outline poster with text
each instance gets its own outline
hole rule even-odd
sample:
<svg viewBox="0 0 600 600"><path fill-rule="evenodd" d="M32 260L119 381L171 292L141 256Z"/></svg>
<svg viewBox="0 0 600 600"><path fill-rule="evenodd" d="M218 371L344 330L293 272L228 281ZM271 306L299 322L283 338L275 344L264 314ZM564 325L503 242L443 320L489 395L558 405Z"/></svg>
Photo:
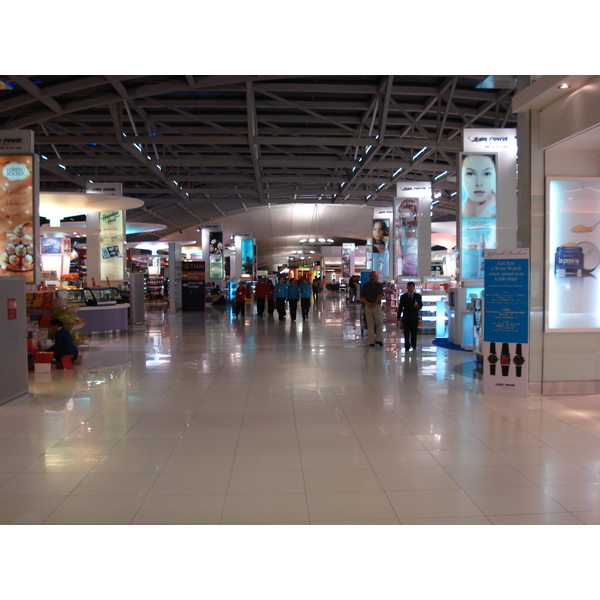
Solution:
<svg viewBox="0 0 600 600"><path fill-rule="evenodd" d="M34 156L0 156L0 276L25 276L27 283L33 283L35 279L34 269L37 256L34 228L35 220L33 173L34 169Z"/></svg>
<svg viewBox="0 0 600 600"><path fill-rule="evenodd" d="M546 331L600 331L600 226L600 178L547 178L547 232Z"/></svg>
<svg viewBox="0 0 600 600"><path fill-rule="evenodd" d="M497 187L496 154L460 154L460 187L461 191L460 214L461 258L460 262L462 279L473 279L484 278L483 265L485 249L496 249L496 203Z"/></svg>
<svg viewBox="0 0 600 600"><path fill-rule="evenodd" d="M347 279L354 275L355 249L355 243L343 243L342 248L342 278Z"/></svg>
<svg viewBox="0 0 600 600"><path fill-rule="evenodd" d="M124 211L115 210L109 211L101 212L99 216L99 224L100 228L99 239L101 256L100 267L101 276L103 284L108 280L113 286L123 281L124 273L124 246L125 236Z"/></svg>
<svg viewBox="0 0 600 600"><path fill-rule="evenodd" d="M507 249L486 250L485 256L484 299L483 307L484 365L484 393L525 397L528 393L529 327L529 248Z"/></svg>

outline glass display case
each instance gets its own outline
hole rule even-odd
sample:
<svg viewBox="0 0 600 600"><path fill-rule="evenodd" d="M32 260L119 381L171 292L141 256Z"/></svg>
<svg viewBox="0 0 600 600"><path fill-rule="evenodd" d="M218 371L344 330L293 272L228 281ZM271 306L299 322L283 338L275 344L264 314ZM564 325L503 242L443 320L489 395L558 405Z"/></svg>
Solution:
<svg viewBox="0 0 600 600"><path fill-rule="evenodd" d="M105 288L86 288L87 291L91 292L95 301L95 305L100 306L112 305L123 302L119 294L119 301L117 300L117 296L113 288L107 287Z"/></svg>
<svg viewBox="0 0 600 600"><path fill-rule="evenodd" d="M96 306L96 301L94 296L89 288L74 288L72 289L60 289L55 291L55 301L54 303L55 307L62 307L71 305L84 306Z"/></svg>

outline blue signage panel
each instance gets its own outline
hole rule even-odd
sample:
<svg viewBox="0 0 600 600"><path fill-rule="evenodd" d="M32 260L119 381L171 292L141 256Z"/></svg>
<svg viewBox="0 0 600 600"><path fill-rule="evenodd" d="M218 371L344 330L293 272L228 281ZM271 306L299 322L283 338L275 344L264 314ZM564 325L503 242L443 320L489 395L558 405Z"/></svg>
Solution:
<svg viewBox="0 0 600 600"><path fill-rule="evenodd" d="M484 341L489 342L528 344L529 318L529 249L496 249L485 251L484 332Z"/></svg>

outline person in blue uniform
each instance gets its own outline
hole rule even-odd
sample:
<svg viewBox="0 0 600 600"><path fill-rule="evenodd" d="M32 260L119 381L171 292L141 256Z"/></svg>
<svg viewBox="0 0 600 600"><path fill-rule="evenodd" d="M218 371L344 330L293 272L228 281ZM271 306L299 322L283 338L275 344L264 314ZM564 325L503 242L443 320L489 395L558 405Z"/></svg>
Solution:
<svg viewBox="0 0 600 600"><path fill-rule="evenodd" d="M281 275L278 282L275 286L275 291L274 295L276 307L279 317L279 321L284 320L286 316L285 303L287 299L287 292L288 286L285 282L285 278Z"/></svg>
<svg viewBox="0 0 600 600"><path fill-rule="evenodd" d="M310 308L312 291L311 286L307 278L302 278L299 286L300 292L300 299L302 315L303 320L308 319Z"/></svg>
<svg viewBox="0 0 600 600"><path fill-rule="evenodd" d="M47 350L54 353L54 358L58 363L59 367L62 366L62 358L65 356L72 356L72 362L75 362L78 356L78 350L72 339L71 333L66 329L65 329L61 320L54 317L50 322L50 325L54 332L54 344Z"/></svg>
<svg viewBox="0 0 600 600"><path fill-rule="evenodd" d="M298 302L300 298L300 290L298 285L295 279L291 277L287 290L287 296L289 305L291 320L296 322L297 308Z"/></svg>

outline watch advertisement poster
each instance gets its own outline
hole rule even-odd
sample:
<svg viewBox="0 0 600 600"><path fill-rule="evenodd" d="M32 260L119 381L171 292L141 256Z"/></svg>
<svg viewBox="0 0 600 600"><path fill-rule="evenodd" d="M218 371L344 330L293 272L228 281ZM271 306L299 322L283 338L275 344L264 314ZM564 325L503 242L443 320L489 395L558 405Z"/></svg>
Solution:
<svg viewBox="0 0 600 600"><path fill-rule="evenodd" d="M528 396L528 370L529 294L529 248L485 250L485 265L483 315L483 352L484 360L483 375L484 393L489 394L524 397Z"/></svg>
<svg viewBox="0 0 600 600"><path fill-rule="evenodd" d="M390 275L390 228L393 216L393 209L376 209L374 213L372 233L372 270L377 271L381 279L388 279Z"/></svg>
<svg viewBox="0 0 600 600"><path fill-rule="evenodd" d="M600 227L600 178L547 178L546 237L547 241L546 312L546 331L584 332L600 330Z"/></svg>
<svg viewBox="0 0 600 600"><path fill-rule="evenodd" d="M118 210L113 211L107 211L99 213L99 229L100 227L99 239L101 256L100 267L101 278L103 282L108 279L113 286L123 281L125 259L124 256L125 226L124 211Z"/></svg>
<svg viewBox="0 0 600 600"><path fill-rule="evenodd" d="M25 276L26 283L35 283L35 262L39 260L36 239L36 215L34 187L34 155L26 156L0 156L0 276Z"/></svg>

